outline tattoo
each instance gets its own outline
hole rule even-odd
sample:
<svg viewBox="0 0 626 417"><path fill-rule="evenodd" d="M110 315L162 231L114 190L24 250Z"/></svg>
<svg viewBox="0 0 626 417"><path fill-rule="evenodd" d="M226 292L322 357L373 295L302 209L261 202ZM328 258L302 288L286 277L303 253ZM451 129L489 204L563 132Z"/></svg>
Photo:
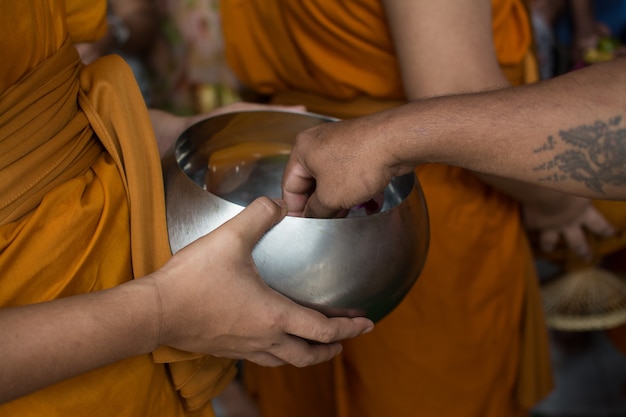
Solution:
<svg viewBox="0 0 626 417"><path fill-rule="evenodd" d="M604 194L603 187L607 185L618 186L626 186L626 129L623 124L621 116L617 116L607 121L597 121L592 124L583 125L567 130L561 130L558 134L560 141L550 135L542 146L533 150L533 153L541 153L547 151L553 151L559 145L568 149L556 153L552 159L534 167L534 171L546 173L539 181L563 181L568 179L584 183L587 187L600 194Z"/></svg>

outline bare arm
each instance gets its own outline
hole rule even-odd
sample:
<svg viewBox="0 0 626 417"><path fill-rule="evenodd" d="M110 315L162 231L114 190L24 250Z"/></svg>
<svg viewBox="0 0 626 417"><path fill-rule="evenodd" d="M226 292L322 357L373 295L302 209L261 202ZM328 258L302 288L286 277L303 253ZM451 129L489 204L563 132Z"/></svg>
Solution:
<svg viewBox="0 0 626 417"><path fill-rule="evenodd" d="M406 95L411 100L450 94L493 90L510 85L500 68L494 47L491 20L491 4L489 0L470 1L446 0L434 2L428 1L415 1L409 6L403 0L385 0L386 9L401 67ZM562 197L546 190L538 190L535 186L506 179L482 175L483 181L523 202L538 205L556 205Z"/></svg>
<svg viewBox="0 0 626 417"><path fill-rule="evenodd" d="M599 64L533 85L514 87L488 92L442 97L416 101L390 110L355 119L320 125L299 134L288 164L283 182L284 196L290 205L303 204L313 183L317 185L306 206L315 216L322 217L363 202L382 191L392 177L410 172L421 163L442 163L464 167L479 172L518 180L564 192L600 199L626 199L626 105L626 59L618 59L607 63Z"/></svg>
<svg viewBox="0 0 626 417"><path fill-rule="evenodd" d="M0 310L0 359L0 404L53 383L127 357L149 352L156 347L158 328L157 297L147 278L111 289L85 295L66 298L51 302Z"/></svg>
<svg viewBox="0 0 626 417"><path fill-rule="evenodd" d="M455 93L485 90L509 85L498 64L492 40L491 11L491 4L489 0L472 0L468 1L448 0L439 0L435 2L427 0L419 0L408 2L401 0L384 0L385 9L400 66L406 96L410 100Z"/></svg>
<svg viewBox="0 0 626 417"><path fill-rule="evenodd" d="M407 111L416 116L412 130L416 134L413 149L416 162L444 162L469 168L481 172L512 178L563 191L594 198L626 199L626 123L625 119L626 60L619 59L605 64L598 64L539 84L451 98L445 98L408 105L400 114ZM445 118L448 126L441 126Z"/></svg>
<svg viewBox="0 0 626 417"><path fill-rule="evenodd" d="M161 344L226 358L246 359L268 367L287 363L304 366L328 360L341 351L339 340L355 336L372 328L372 322L364 318L328 318L320 313L300 306L269 288L258 275L250 253L262 234L286 215L286 207L274 204L265 197L253 202L239 215L218 229L178 252L163 268L148 276L111 289L27 306L0 309L0 404L64 379L131 356L149 352ZM305 339L320 343L308 344Z"/></svg>

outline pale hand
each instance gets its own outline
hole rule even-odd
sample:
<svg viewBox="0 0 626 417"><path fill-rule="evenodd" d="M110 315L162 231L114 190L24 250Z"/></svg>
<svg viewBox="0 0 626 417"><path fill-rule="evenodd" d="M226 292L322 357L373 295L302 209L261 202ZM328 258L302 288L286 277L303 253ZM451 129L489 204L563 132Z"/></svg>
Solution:
<svg viewBox="0 0 626 417"><path fill-rule="evenodd" d="M528 229L540 231L540 246L541 250L548 252L554 249L561 238L563 238L567 246L571 251L582 259L588 261L593 257L585 235L586 230L600 237L609 237L615 234L614 228L593 205L590 199L568 195L563 195L562 204L559 210L549 211L540 209L535 206L526 205L522 207L524 223Z"/></svg>
<svg viewBox="0 0 626 417"><path fill-rule="evenodd" d="M276 366L288 363L299 367L311 365L328 360L341 351L340 340L354 337L372 329L373 323L365 318L328 318L319 312L300 306L267 286L259 275L252 257L252 250L262 235L286 215L287 209L285 205L263 197L254 201L240 214L209 234L181 250L160 270L152 276L161 298L161 321L159 343L187 351L204 353L219 357L248 360L264 366Z"/></svg>

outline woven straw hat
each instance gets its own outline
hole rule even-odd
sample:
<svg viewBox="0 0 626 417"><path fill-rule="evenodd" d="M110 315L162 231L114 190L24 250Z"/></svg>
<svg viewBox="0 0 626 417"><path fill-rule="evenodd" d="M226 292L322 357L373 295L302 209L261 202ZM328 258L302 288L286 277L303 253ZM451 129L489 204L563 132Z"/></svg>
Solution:
<svg viewBox="0 0 626 417"><path fill-rule="evenodd" d="M572 271L542 285L542 298L546 323L548 327L558 330L567 331L586 331L610 329L626 323L626 279L621 276L597 267L590 267Z"/></svg>
<svg viewBox="0 0 626 417"><path fill-rule="evenodd" d="M573 255L561 241L560 247L550 253L535 252L538 257L562 266L564 271L561 276L543 283L541 289L546 324L551 328L564 331L588 331L612 329L626 324L626 241L626 201L617 201L595 200L593 203L596 208L618 231L614 237L604 238L588 233L586 237L593 254L593 261L584 261ZM607 264L606 260L611 257L619 260L618 266ZM536 237L531 234L531 241Z"/></svg>

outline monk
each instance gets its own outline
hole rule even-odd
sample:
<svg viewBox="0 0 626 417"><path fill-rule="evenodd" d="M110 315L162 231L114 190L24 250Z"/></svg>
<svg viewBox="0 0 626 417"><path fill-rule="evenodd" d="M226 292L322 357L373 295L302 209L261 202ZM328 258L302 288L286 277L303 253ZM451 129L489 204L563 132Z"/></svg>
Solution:
<svg viewBox="0 0 626 417"><path fill-rule="evenodd" d="M238 217L172 256L168 242L159 148L166 149L195 118L179 118L160 111L148 111L128 65L118 56L106 56L84 67L73 44L96 40L106 32L106 1L58 0L0 1L0 50L4 56L0 69L0 307L0 416L97 416L214 416L209 402L235 374L234 360L244 358L269 367L290 363L300 367L328 360L342 350L339 341L372 329L369 319L329 318L297 305L265 285L257 274L251 254L256 241L288 212L283 202L262 198L255 201Z"/></svg>
<svg viewBox="0 0 626 417"><path fill-rule="evenodd" d="M559 216L553 227L580 232L581 223L601 233L612 233L603 218L595 213L590 201L491 177L477 175L456 167L432 164L415 169L428 204L431 227L430 251L422 275L401 304L378 324L374 332L345 344L342 353L330 363L300 370L289 366L266 370L247 363L244 373L249 391L266 417L316 416L357 417L391 416L398 417L486 417L523 416L553 388L547 341L532 254L520 216L520 199L527 222L541 222L545 213L569 211L569 219ZM370 114L421 98L535 82L537 77L528 12L522 0L432 1L428 0L294 1L236 0L221 3L227 61L244 85L274 103L305 104L309 110L343 119ZM582 257L589 251L580 238L570 243ZM354 146L350 151L359 154L368 150ZM363 172L375 167L361 166Z"/></svg>

